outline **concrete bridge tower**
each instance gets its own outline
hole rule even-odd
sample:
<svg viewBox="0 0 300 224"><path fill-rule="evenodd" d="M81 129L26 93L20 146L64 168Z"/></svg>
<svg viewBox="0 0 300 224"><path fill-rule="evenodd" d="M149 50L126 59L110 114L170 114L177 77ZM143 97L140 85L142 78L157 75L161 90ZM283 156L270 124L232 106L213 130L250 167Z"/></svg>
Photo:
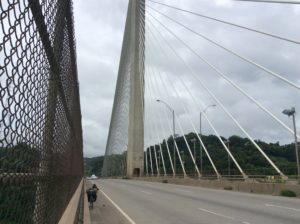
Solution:
<svg viewBox="0 0 300 224"><path fill-rule="evenodd" d="M129 114L128 137L127 160L127 176L139 176L144 174L144 47L145 37L144 33L145 27L145 0L130 0L129 3L124 37L122 51L125 51L130 58L129 69L130 75ZM128 60L123 58L120 60Z"/></svg>

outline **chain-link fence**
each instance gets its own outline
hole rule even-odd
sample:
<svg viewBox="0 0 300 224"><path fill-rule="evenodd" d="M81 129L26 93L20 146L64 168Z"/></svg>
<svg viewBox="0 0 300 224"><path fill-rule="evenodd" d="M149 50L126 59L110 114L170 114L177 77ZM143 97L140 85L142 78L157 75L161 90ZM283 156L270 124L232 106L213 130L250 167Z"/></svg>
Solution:
<svg viewBox="0 0 300 224"><path fill-rule="evenodd" d="M0 161L0 223L40 223L57 223L82 178L83 169L81 114L80 107L73 23L72 0L0 0L0 7Z"/></svg>

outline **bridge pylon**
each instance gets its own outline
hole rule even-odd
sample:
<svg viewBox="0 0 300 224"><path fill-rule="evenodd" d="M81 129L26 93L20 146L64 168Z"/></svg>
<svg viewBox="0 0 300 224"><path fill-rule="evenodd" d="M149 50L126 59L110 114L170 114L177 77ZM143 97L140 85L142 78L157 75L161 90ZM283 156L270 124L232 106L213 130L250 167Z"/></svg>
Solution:
<svg viewBox="0 0 300 224"><path fill-rule="evenodd" d="M145 38L144 34L145 22L145 12L144 8L145 0L130 0L129 3L123 44L122 51L130 51L129 55L132 57L130 73L130 86L129 109L128 141L127 156L127 176L139 176L144 174L144 46ZM125 40L131 40L129 45Z"/></svg>
<svg viewBox="0 0 300 224"><path fill-rule="evenodd" d="M145 30L145 0L129 0L126 22L120 61L114 101L108 137L103 168L102 172L102 176L115 176L126 175L129 177L136 176L140 176L144 174L144 70Z"/></svg>

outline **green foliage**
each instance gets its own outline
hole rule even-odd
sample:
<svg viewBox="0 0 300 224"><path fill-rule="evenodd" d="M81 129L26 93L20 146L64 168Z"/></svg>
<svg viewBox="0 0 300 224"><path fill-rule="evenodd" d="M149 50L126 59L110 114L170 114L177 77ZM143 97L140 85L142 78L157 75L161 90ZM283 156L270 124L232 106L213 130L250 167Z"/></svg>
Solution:
<svg viewBox="0 0 300 224"><path fill-rule="evenodd" d="M25 223L33 223L32 219L35 203L36 187L30 175L36 173L38 170L40 159L40 155L39 151L24 143L20 143L13 147L0 148L0 169L1 173L0 186L0 223L10 224Z"/></svg>
<svg viewBox="0 0 300 224"><path fill-rule="evenodd" d="M284 190L281 190L280 194L281 196L290 197L296 197L297 196L295 192L292 191L287 189L282 189Z"/></svg>
<svg viewBox="0 0 300 224"><path fill-rule="evenodd" d="M0 186L0 217L1 223L12 224L16 224L21 222L24 223L32 223L32 219L35 203L35 193L36 187L28 182L27 185L24 181L19 183L17 182L13 185Z"/></svg>
<svg viewBox="0 0 300 224"><path fill-rule="evenodd" d="M40 152L36 149L35 149L24 143L20 143L13 147L1 148L0 149L0 170L4 173L31 173L36 172L39 166L40 158Z"/></svg>
<svg viewBox="0 0 300 224"><path fill-rule="evenodd" d="M102 168L103 168L104 156L100 156L98 157L88 158L84 158L84 166L85 176L92 176L90 175L95 174L97 176L101 176Z"/></svg>
<svg viewBox="0 0 300 224"><path fill-rule="evenodd" d="M235 158L245 172L249 175L277 175L276 171L271 166L256 148L248 138L244 138L234 135L227 139L221 137L223 141L229 140L229 148ZM272 160L286 175L296 175L296 166L294 152L294 144L280 145L279 142L275 143L266 143L257 139L256 142ZM217 168L221 175L228 175L228 154L219 140L216 135L207 135L209 136L202 135L201 138ZM195 173L195 168L189 152L185 142L183 136L179 136L175 139L181 155L182 159L184 163L187 174L191 175ZM194 145L191 141L194 137L196 140L195 146L196 162L200 169L200 143L196 134L194 133L190 133L185 136L189 144L192 154L194 154ZM202 147L203 175L215 175L214 171L205 152ZM164 140L162 144L163 155L167 172L172 173L171 165L167 151L166 143ZM241 175L231 158L230 161L230 175ZM167 141L172 159L173 159L173 138L169 137ZM176 165L176 170L179 175L183 173L176 151L176 156L177 160ZM159 145L151 146L152 154L152 162L155 161L153 150L153 146L159 153ZM156 163L153 162L153 170L156 171ZM147 152L148 158L150 154L148 147ZM162 163L160 163L161 170L162 172Z"/></svg>
<svg viewBox="0 0 300 224"><path fill-rule="evenodd" d="M229 147L231 152L247 175L254 175L277 176L276 172L248 138L244 138L234 135L227 139L223 137L221 137L223 141L229 140ZM267 143L260 140L255 141L279 168L286 175L296 175L296 167L294 151L294 144L280 145L279 142L273 143ZM219 140L216 135L202 135L201 138L217 168L221 175L228 175L228 154ZM195 167L192 160L184 139L183 136L176 136L176 143L179 149L186 171L188 175L194 175L195 171ZM94 174L100 177L103 165L104 156L89 158L85 158L85 175L89 176ZM169 137L166 143L165 139L161 144L166 170L167 173L171 174L172 170L167 149L167 143L170 150L170 154L173 161L174 143L173 138ZM192 154L194 154L194 145L191 141L191 139L196 138L195 146L196 162L200 170L200 143L196 134L194 133L190 133L185 136L189 144ZM124 155L112 155L106 159L109 161L108 170L110 166L115 169L123 169L121 160L124 160ZM203 175L215 175L214 171L205 152L202 147ZM157 152L160 171L163 172L162 161L160 157L160 148L158 144L151 146L153 169L154 173L156 170L155 156L152 150L155 148ZM230 175L240 175L239 171L232 160L230 158ZM176 152L176 170L177 174L182 175L183 171L178 158L177 151ZM149 164L150 161L150 154L148 147L146 152Z"/></svg>
<svg viewBox="0 0 300 224"><path fill-rule="evenodd" d="M232 186L226 186L225 185L224 190L232 190L233 189Z"/></svg>

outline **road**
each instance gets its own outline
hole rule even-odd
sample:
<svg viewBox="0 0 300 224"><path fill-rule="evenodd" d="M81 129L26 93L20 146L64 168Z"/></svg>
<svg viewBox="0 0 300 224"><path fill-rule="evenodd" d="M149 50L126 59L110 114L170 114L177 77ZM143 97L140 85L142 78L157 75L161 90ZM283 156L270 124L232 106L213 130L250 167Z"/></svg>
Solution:
<svg viewBox="0 0 300 224"><path fill-rule="evenodd" d="M123 214L129 220L128 223L145 224L220 224L296 224L300 223L300 198L288 198L276 196L261 195L196 187L150 182L127 180L98 180L94 181L100 188L115 204Z"/></svg>

